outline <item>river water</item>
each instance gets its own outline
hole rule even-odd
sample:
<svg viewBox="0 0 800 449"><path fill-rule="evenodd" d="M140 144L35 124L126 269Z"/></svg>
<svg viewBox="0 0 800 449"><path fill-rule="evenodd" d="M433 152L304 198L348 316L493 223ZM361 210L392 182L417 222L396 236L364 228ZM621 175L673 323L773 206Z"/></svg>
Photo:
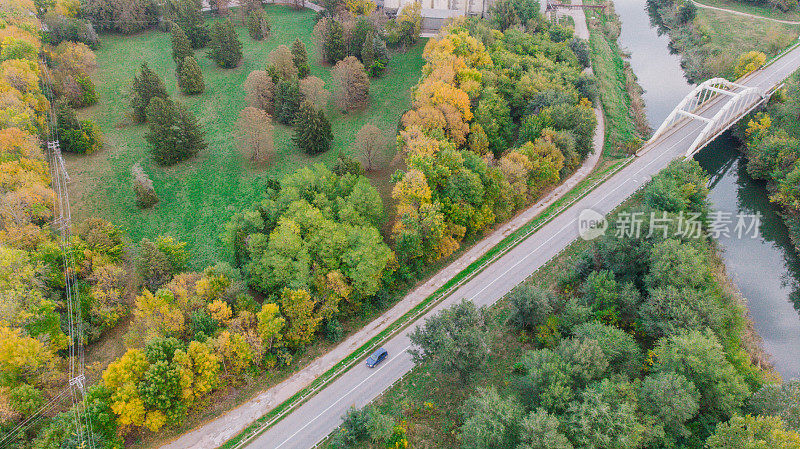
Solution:
<svg viewBox="0 0 800 449"><path fill-rule="evenodd" d="M800 377L800 260L791 243L785 226L778 215L778 209L770 203L764 184L748 177L745 168L745 161L737 150L738 142L726 133L694 157L711 176L710 197L712 209L733 214L761 215L757 238L744 237L739 239L733 232L730 237L721 236L718 240L728 273L747 301L750 315L774 366L785 380ZM667 35L659 36L656 27L652 26L645 0L614 0L615 8L622 21L620 45L631 54L630 62L640 84L645 90L644 98L647 108L648 121L655 130L672 110L693 87L685 80L678 55L671 53Z"/></svg>

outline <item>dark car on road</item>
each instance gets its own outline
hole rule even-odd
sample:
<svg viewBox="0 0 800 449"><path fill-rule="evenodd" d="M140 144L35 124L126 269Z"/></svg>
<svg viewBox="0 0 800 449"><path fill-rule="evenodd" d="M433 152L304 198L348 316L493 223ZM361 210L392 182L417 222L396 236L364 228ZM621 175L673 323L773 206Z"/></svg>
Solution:
<svg viewBox="0 0 800 449"><path fill-rule="evenodd" d="M380 348L367 358L366 363L367 367L372 368L376 366L380 363L387 357L388 353L384 348Z"/></svg>

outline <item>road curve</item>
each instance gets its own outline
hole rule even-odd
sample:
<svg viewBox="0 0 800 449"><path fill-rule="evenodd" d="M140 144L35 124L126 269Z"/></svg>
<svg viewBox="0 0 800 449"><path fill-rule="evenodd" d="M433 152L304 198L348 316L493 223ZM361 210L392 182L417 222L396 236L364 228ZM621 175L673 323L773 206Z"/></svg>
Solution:
<svg viewBox="0 0 800 449"><path fill-rule="evenodd" d="M586 208L606 215L645 184L671 161L682 156L695 138L701 131L704 124L697 121L687 121L670 130L650 145L648 149L614 176L562 213L450 295L416 323L465 298L480 306L490 306L578 238L578 215ZM362 362L338 378L305 403L255 439L248 447L256 449L303 449L312 447L324 438L340 424L342 415L352 406L362 407L378 396L414 366L407 349L411 346L408 335L413 328L413 324L384 344L389 353L388 359L376 369L367 369ZM768 67L749 76L743 83L748 87L757 87L765 91L779 84L800 68L800 46ZM713 103L703 112L703 116L710 117L722 106L722 101Z"/></svg>

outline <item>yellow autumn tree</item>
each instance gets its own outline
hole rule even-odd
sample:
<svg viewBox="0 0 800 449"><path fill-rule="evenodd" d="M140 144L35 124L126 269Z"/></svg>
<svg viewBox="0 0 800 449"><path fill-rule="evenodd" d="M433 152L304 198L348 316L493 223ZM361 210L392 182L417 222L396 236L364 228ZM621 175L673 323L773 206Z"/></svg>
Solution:
<svg viewBox="0 0 800 449"><path fill-rule="evenodd" d="M266 348L269 349L279 344L282 339L281 333L287 321L280 315L279 306L273 303L264 303L260 311L256 314L258 334Z"/></svg>
<svg viewBox="0 0 800 449"><path fill-rule="evenodd" d="M284 337L289 345L296 348L306 345L312 340L313 336L317 329L322 317L314 314L315 301L311 297L310 293L302 289L293 290L286 287L282 292L280 299L280 309L288 322L288 326L285 332Z"/></svg>
<svg viewBox="0 0 800 449"><path fill-rule="evenodd" d="M148 362L143 351L136 349L129 349L122 357L109 364L102 376L104 384L111 391L111 409L117 416L117 422L124 433L134 426L143 426L147 417L144 403L139 393L138 386L149 366ZM149 424L154 425L155 416Z"/></svg>
<svg viewBox="0 0 800 449"><path fill-rule="evenodd" d="M182 397L190 407L195 404L206 394L214 389L219 383L219 377L220 365L218 356L212 352L208 344L196 341L191 341L186 350L177 350L174 355L174 361L179 367L183 392Z"/></svg>

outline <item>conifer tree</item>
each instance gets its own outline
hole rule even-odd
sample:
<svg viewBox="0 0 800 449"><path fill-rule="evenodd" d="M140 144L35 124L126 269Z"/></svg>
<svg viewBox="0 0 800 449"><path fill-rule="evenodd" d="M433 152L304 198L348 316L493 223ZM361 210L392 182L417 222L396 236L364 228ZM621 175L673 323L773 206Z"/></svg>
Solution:
<svg viewBox="0 0 800 449"><path fill-rule="evenodd" d="M376 61L375 56L375 52L373 36L370 35L364 40L360 55L361 55L361 60L363 64L370 76L374 76L371 69Z"/></svg>
<svg viewBox="0 0 800 449"><path fill-rule="evenodd" d="M147 116L149 131L144 138L151 144L151 152L155 161L161 165L171 165L193 156L207 146L203 132L200 128L196 118L185 107L167 98L154 98L147 109Z"/></svg>
<svg viewBox="0 0 800 449"><path fill-rule="evenodd" d="M325 39L323 43L323 53L328 63L333 64L347 56L345 43L343 26L336 20L328 20L328 32L324 35Z"/></svg>
<svg viewBox="0 0 800 449"><path fill-rule="evenodd" d="M356 22L355 25L348 34L347 42L348 52L349 55L361 59L361 54L364 44L375 31L374 27L370 21L363 17L359 17Z"/></svg>
<svg viewBox="0 0 800 449"><path fill-rule="evenodd" d="M205 89L203 75L197 62L193 56L186 56L183 62L180 66L178 80L181 91L187 95L193 95L202 93Z"/></svg>
<svg viewBox="0 0 800 449"><path fill-rule="evenodd" d="M280 80L276 87L276 92L274 100L274 107L275 117L277 121L283 124L291 126L295 122L295 118L300 107L301 99L301 95L298 82L295 78L291 80Z"/></svg>
<svg viewBox="0 0 800 449"><path fill-rule="evenodd" d="M193 0L180 0L177 9L177 23L184 31L191 44L192 48L197 49L205 47L210 41L209 31L204 22L199 3Z"/></svg>
<svg viewBox="0 0 800 449"><path fill-rule="evenodd" d="M211 49L208 54L209 58L215 61L220 67L227 68L232 68L237 66L242 58L242 43L239 41L233 26L230 20L227 19L223 22L218 22L214 24L212 31L211 41L210 45Z"/></svg>
<svg viewBox="0 0 800 449"><path fill-rule="evenodd" d="M306 153L312 155L319 154L328 151L333 137L331 126L323 111L317 110L308 102L303 102L297 115L295 126L295 135L293 139L300 149Z"/></svg>
<svg viewBox="0 0 800 449"><path fill-rule="evenodd" d="M367 66L371 76L375 77L380 75L385 70L390 58L386 43L380 36L374 35L371 40L373 47L374 62L371 66Z"/></svg>
<svg viewBox="0 0 800 449"><path fill-rule="evenodd" d="M307 50L305 44L298 39L293 42L291 50L294 64L298 71L298 75L301 80L309 76L310 70L308 63Z"/></svg>
<svg viewBox="0 0 800 449"><path fill-rule="evenodd" d="M177 72L180 73L181 64L187 56L193 56L193 52L190 41L182 28L176 24L172 26L171 34L172 52L173 58L177 66Z"/></svg>
<svg viewBox="0 0 800 449"><path fill-rule="evenodd" d="M147 108L152 98L156 97L167 98L168 94L164 83L158 75L150 69L147 63L143 63L140 69L140 73L133 80L131 105L133 109L133 117L135 121L142 122L146 120L146 114Z"/></svg>
<svg viewBox="0 0 800 449"><path fill-rule="evenodd" d="M249 13L247 21L248 31L253 40L262 40L268 38L270 34L271 28L269 21L263 9L258 9Z"/></svg>

